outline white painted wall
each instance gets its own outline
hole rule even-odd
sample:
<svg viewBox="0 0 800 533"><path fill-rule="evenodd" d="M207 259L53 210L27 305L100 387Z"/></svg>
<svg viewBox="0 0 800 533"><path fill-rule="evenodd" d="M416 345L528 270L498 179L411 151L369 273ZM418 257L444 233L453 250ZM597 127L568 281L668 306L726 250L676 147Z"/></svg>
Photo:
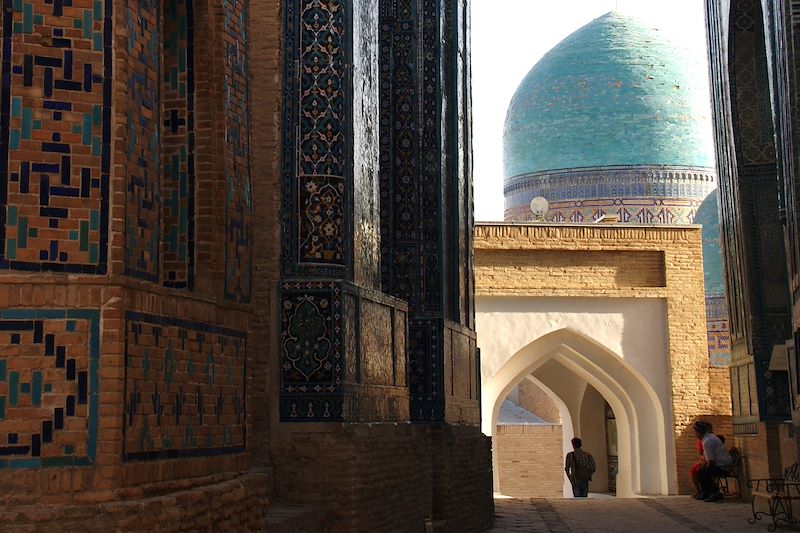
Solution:
<svg viewBox="0 0 800 533"><path fill-rule="evenodd" d="M511 356L530 343L543 335L562 329L569 329L592 339L620 356L646 378L666 406L671 406L671 385L669 379L666 304L662 299L628 298L586 298L477 296L476 301L476 325L478 345L481 349L482 382L486 383Z"/></svg>

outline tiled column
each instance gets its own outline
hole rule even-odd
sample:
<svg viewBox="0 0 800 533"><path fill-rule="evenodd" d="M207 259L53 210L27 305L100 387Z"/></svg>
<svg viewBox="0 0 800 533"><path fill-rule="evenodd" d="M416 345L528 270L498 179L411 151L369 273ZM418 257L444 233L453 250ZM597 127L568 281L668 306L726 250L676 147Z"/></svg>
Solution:
<svg viewBox="0 0 800 533"><path fill-rule="evenodd" d="M461 1L403 0L381 3L381 155L382 279L386 291L409 302L409 379L412 419L419 421L448 421L478 423L477 361L474 335L471 240L472 224L470 116L466 5Z"/></svg>
<svg viewBox="0 0 800 533"><path fill-rule="evenodd" d="M285 33L283 195L280 367L281 375L280 418L285 421L399 420L408 418L407 391L405 387L405 304L380 292L380 208L378 198L378 90L377 1L296 0L285 3Z"/></svg>

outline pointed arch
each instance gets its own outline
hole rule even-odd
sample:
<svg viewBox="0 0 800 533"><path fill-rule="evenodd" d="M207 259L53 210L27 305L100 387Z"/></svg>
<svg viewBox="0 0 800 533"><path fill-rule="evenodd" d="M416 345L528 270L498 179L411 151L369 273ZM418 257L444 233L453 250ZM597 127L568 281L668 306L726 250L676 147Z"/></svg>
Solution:
<svg viewBox="0 0 800 533"><path fill-rule="evenodd" d="M490 435L495 426L502 401L513 388L547 362L553 360L560 364L577 377L596 388L607 400L617 415L619 441L620 471L618 481L618 496L630 496L637 494L662 494L675 493L677 486L674 453L674 444L671 429L671 413L666 412L651 385L629 364L607 347L569 328L564 328L541 336L518 351L506 361L483 386L482 397L483 431Z"/></svg>

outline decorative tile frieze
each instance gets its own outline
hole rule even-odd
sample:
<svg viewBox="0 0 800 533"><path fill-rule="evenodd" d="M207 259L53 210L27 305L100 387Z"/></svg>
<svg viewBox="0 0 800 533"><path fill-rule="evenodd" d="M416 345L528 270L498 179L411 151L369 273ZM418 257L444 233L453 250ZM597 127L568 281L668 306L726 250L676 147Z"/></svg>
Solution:
<svg viewBox="0 0 800 533"><path fill-rule="evenodd" d="M125 394L123 459L127 461L218 455L244 451L246 443L247 393L246 332L211 324L129 311L126 315L125 338Z"/></svg>

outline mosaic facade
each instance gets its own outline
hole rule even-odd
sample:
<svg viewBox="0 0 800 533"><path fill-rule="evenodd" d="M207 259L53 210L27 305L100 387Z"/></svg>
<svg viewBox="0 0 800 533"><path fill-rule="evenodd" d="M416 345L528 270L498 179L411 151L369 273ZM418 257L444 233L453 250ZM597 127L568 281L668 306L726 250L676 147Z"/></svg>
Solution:
<svg viewBox="0 0 800 533"><path fill-rule="evenodd" d="M246 442L246 370L246 332L181 319L128 312L126 316L125 351L125 411L123 459L127 461L214 455L243 452Z"/></svg>
<svg viewBox="0 0 800 533"><path fill-rule="evenodd" d="M409 323L409 347L408 380L411 397L411 416L413 420L424 421L442 420L444 416L444 364L443 360L444 336L444 331L439 321L421 318L410 318Z"/></svg>
<svg viewBox="0 0 800 533"><path fill-rule="evenodd" d="M349 203L345 188L346 158L345 135L348 117L343 78L346 53L344 39L346 6L343 2L315 0L304 2L287 2L285 13L286 97L284 110L283 205L287 207L283 221L283 254L282 267L285 274L312 273L324 276L342 276L351 266L345 223Z"/></svg>
<svg viewBox="0 0 800 533"><path fill-rule="evenodd" d="M344 331L341 288L335 283L283 283L281 291L281 390L280 411L282 420L296 421L341 420L343 415L343 375L345 363L342 344L342 335Z"/></svg>
<svg viewBox="0 0 800 533"><path fill-rule="evenodd" d="M729 306L731 355L731 388L734 410L734 431L738 434L755 434L764 431L763 422L781 423L791 417L792 402L787 371L769 370L774 351L793 337L791 279L786 267L795 264L783 245L794 242L792 224L781 221L794 216L797 193L782 188L787 178L794 175L792 149L787 143L790 132L790 116L795 105L786 101L788 79L794 69L780 57L788 43L776 35L765 35L765 31L780 30L789 17L777 12L775 3L750 0L726 1L707 4L712 81L712 97L720 187L719 191L721 242L725 258L725 292ZM778 447L767 434L765 456ZM781 458L768 458L779 463ZM777 159L783 151L784 160Z"/></svg>
<svg viewBox="0 0 800 533"><path fill-rule="evenodd" d="M730 333L728 319L728 310L724 295L718 296L706 296L706 312L708 343L709 361L712 366L726 367L730 365L731 361L730 344Z"/></svg>
<svg viewBox="0 0 800 533"><path fill-rule="evenodd" d="M125 268L128 275L177 288L194 289L196 275L197 203L197 157L198 135L204 135L203 142L211 148L217 146L213 137L219 128L225 135L217 165L225 180L225 203L214 207L224 218L224 282L219 285L226 298L241 303L249 303L252 268L252 208L250 172L247 66L246 1L224 0L213 14L220 26L222 38L211 47L224 66L218 77L224 95L218 102L223 119L198 133L196 113L198 104L195 58L195 14L193 0L171 0L162 3L149 0L127 0L125 23L128 67L123 72L127 88L124 109L126 126L125 167L127 183Z"/></svg>
<svg viewBox="0 0 800 533"><path fill-rule="evenodd" d="M733 56L732 72L734 80L732 92L734 92L731 112L738 128L736 133L737 155L747 165L771 164L775 163L775 150L771 103L769 93L769 80L766 51L763 46L764 30L755 14L757 7L757 0L740 0L737 5L736 15L731 17L734 28L732 45L739 52Z"/></svg>
<svg viewBox="0 0 800 533"><path fill-rule="evenodd" d="M770 70L764 33L765 16L760 3L750 0L740 0L730 10L730 118L733 123L733 151L718 156L724 163L732 152L735 158L735 178L729 174L722 200L723 231L727 230L729 249L735 255L728 258L727 284L733 289L728 293L732 303L732 317L738 315L731 327L732 342L741 346L744 339L748 340L747 352L734 359L734 364L755 375L739 392L753 398L756 404L739 415L777 422L789 418L791 406L788 380L785 371L769 371L774 346L782 344L792 337L791 314L792 302L789 290L784 231L780 213L784 207L779 184L775 177L782 175L777 160L776 130L774 124L781 124L773 114L773 104L770 92ZM735 207L736 218L732 220L731 203ZM740 235L730 235L735 227ZM731 192L738 198L731 202Z"/></svg>
<svg viewBox="0 0 800 533"><path fill-rule="evenodd" d="M77 466L94 464L96 453L99 409L100 333L99 312L87 310L0 309L0 469Z"/></svg>
<svg viewBox="0 0 800 533"><path fill-rule="evenodd" d="M196 180L195 171L196 143L195 120L194 19L192 0L171 0L164 3L161 108L162 124L162 181L161 194L163 203L162 220L162 252L165 286L179 288L194 288L195 249L195 196Z"/></svg>
<svg viewBox="0 0 800 533"><path fill-rule="evenodd" d="M5 1L2 16L2 73L4 81L0 97L0 135L3 147L0 173L0 268L100 274L107 272L107 232L110 158L111 15L109 3L98 1L76 5L62 1Z"/></svg>
<svg viewBox="0 0 800 533"><path fill-rule="evenodd" d="M225 298L244 303L249 302L252 265L252 200L250 174L248 93L247 78L248 74L247 51L247 12L245 0L223 0L221 6L222 12L224 57L224 100L225 122L225 171L227 190L225 209L226 232L225 257Z"/></svg>
<svg viewBox="0 0 800 533"><path fill-rule="evenodd" d="M419 4L411 1L381 2L380 14L381 92L381 207L383 220L382 249L382 284L390 294L409 302L408 380L411 399L411 417L416 420L441 420L444 416L443 371L443 321L435 316L443 312L442 264L438 260L444 252L441 215L442 197L447 195L439 150L420 148L442 146L440 98L445 98L438 51L444 30L435 21L439 3L431 0ZM419 89L424 82L426 90Z"/></svg>
<svg viewBox="0 0 800 533"><path fill-rule="evenodd" d="M381 107L380 111L381 129L381 206L382 216L391 223L382 224L381 244L383 285L394 295L407 301L415 308L420 302L414 271L419 262L417 243L419 232L419 196L416 192L415 176L419 171L417 155L420 140L418 134L418 118L414 112L418 105L415 73L417 62L417 34L414 23L414 1L405 0L397 2L381 2L380 51L381 76L394 82L381 84Z"/></svg>
<svg viewBox="0 0 800 533"><path fill-rule="evenodd" d="M352 189L352 157L347 151L345 140L352 117L352 110L345 95L346 24L350 24L345 3L337 1L308 0L286 3L284 12L285 88L282 176L282 254L281 267L284 281L281 285L281 384L280 415L283 421L341 420L344 416L343 377L344 372L342 285L336 282L292 282L291 278L302 276L353 279L352 226L345 222L353 216L347 177L349 170Z"/></svg>
<svg viewBox="0 0 800 533"><path fill-rule="evenodd" d="M125 264L126 275L156 282L160 279L161 226L160 159L161 148L160 143L161 116L160 101L161 63L161 42L160 3L152 0L125 0L125 18L128 65L125 72L127 89L124 113L126 122L124 170L127 182L125 226L126 243Z"/></svg>
<svg viewBox="0 0 800 533"><path fill-rule="evenodd" d="M456 267L466 245L466 228L471 220L471 203L467 202L465 119L458 116L466 101L466 68L461 62L466 53L464 5L444 7L439 2L378 2L377 20L369 1L350 6L339 1L303 0L285 3L285 91L282 196L282 304L283 336L281 417L285 420L323 420L344 416L340 396L347 393L338 372L354 362L342 360L343 333L359 326L361 308L352 316L343 313L340 295L358 284L409 302L408 370L413 419L441 421L444 417L444 353L445 315L457 321L471 313L458 304L469 299L466 279L469 269ZM380 133L351 131L375 119L361 116L377 105ZM454 165L445 169L441 151L421 147L448 146ZM307 277L347 280L340 285L305 283ZM346 66L351 53L358 64L358 76ZM379 43L376 51L368 38L377 28ZM439 342L414 342L413 337L438 338ZM373 295L382 305L393 306L392 301ZM460 77L448 80L449 64ZM375 274L380 254L380 280ZM379 155L380 168L371 169ZM353 135L353 148L344 142Z"/></svg>

